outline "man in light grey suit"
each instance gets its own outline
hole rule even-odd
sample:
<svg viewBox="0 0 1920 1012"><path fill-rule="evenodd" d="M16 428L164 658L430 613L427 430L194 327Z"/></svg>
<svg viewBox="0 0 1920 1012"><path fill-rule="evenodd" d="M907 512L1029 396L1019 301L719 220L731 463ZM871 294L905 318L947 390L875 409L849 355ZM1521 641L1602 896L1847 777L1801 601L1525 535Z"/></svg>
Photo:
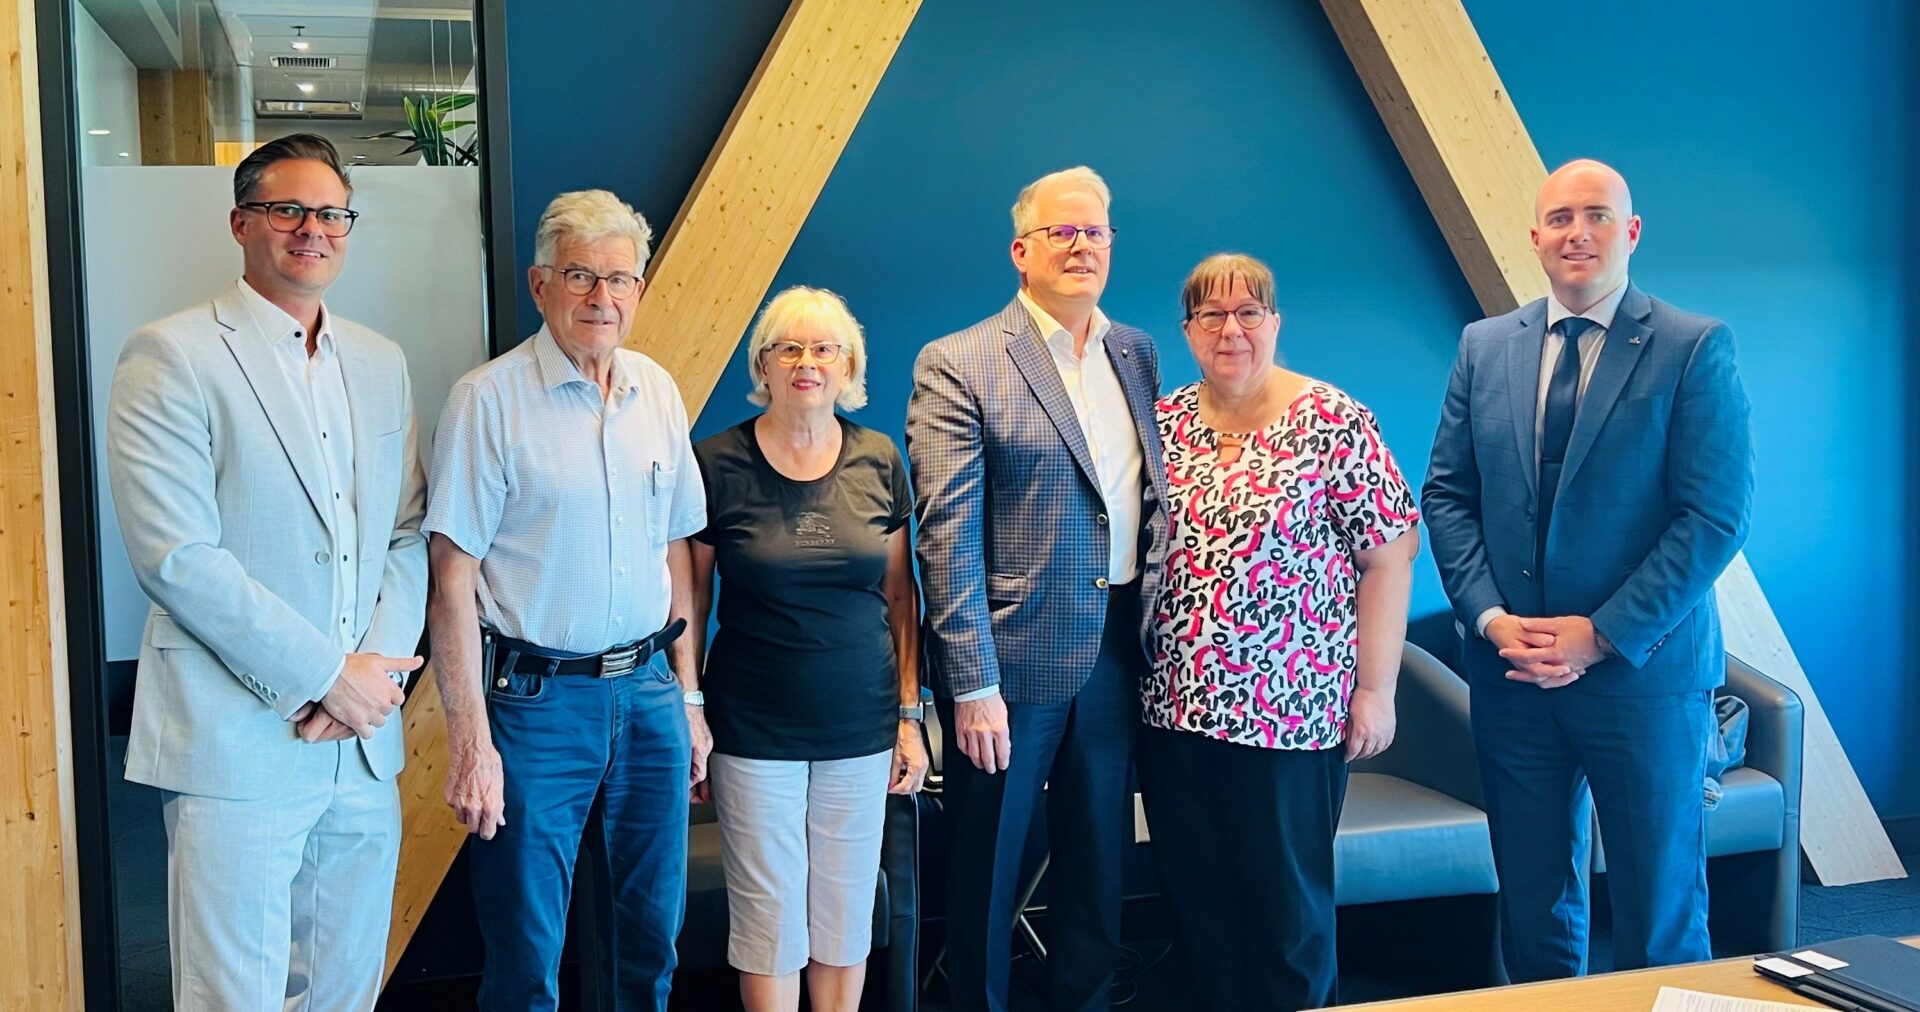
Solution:
<svg viewBox="0 0 1920 1012"><path fill-rule="evenodd" d="M112 489L133 573L153 603L140 654L126 776L163 791L174 1004L177 1009L367 1009L374 1004L382 974L400 827L395 777L404 761L398 707L424 620L427 552L419 529L425 502L406 361L392 341L327 313L321 296L340 271L353 221L348 180L331 143L311 134L268 142L238 165L230 229L246 256L242 280L215 299L143 327L131 335L119 360L109 401L107 452Z"/></svg>

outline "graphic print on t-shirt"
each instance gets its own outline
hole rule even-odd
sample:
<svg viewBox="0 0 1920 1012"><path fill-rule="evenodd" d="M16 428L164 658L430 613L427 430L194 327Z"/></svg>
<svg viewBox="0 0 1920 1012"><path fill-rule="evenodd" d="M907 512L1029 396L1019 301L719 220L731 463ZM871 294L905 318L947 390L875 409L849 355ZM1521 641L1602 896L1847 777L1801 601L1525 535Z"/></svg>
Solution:
<svg viewBox="0 0 1920 1012"><path fill-rule="evenodd" d="M814 511L801 511L795 519L794 526L795 544L799 547L820 547L831 546L836 543L832 533L830 518L825 513Z"/></svg>

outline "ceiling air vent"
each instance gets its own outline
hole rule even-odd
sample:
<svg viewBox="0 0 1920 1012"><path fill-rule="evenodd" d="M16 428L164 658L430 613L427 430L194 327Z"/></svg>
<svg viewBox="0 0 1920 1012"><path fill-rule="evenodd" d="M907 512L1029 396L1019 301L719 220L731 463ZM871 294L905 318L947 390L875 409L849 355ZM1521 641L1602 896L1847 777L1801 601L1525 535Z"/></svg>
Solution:
<svg viewBox="0 0 1920 1012"><path fill-rule="evenodd" d="M256 116L263 119L299 118L304 119L332 118L343 119L360 118L363 112L361 103L345 101L292 101L255 99Z"/></svg>
<svg viewBox="0 0 1920 1012"><path fill-rule="evenodd" d="M337 58L332 56L283 56L277 55L271 57L271 63L274 68L293 69L332 69L336 67Z"/></svg>

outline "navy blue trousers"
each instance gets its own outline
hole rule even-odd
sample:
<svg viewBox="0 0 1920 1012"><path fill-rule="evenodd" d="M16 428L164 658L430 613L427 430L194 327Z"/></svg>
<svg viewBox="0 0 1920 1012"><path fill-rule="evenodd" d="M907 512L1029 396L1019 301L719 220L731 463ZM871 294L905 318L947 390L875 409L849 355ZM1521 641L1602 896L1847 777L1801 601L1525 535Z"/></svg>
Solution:
<svg viewBox="0 0 1920 1012"><path fill-rule="evenodd" d="M1593 811L1597 811L1606 854L1608 891L1612 912L1615 969L1633 969L1710 959L1703 786L1708 735L1715 732L1710 691L1624 697L1593 694L1579 685L1547 691L1526 683L1478 676L1472 681L1472 723L1499 879L1503 958L1514 982L1581 976L1587 969L1589 917L1586 875Z"/></svg>
<svg viewBox="0 0 1920 1012"><path fill-rule="evenodd" d="M1349 775L1342 746L1318 751L1270 749L1223 741L1195 732L1148 727L1141 731L1137 767L1155 857L1170 915L1176 952L1193 1008L1219 1012L1289 1012L1335 1004L1337 991L1334 841Z"/></svg>
<svg viewBox="0 0 1920 1012"><path fill-rule="evenodd" d="M1010 769L988 776L951 745L944 759L946 813L952 827L949 864L947 968L953 1012L1004 1012L1008 1009L1012 932L1023 853L1032 818L1045 797L1051 862L1047 877L1047 992L1053 1012L1105 1011L1120 946L1121 865L1131 838L1132 794L1129 779L1131 748L1138 720L1139 679L1146 661L1139 637L1139 595L1130 587L1115 588L1109 601L1101 647L1090 678L1070 701L1052 705L1007 704L1012 749ZM945 728L953 728L953 703L943 699L938 705Z"/></svg>
<svg viewBox="0 0 1920 1012"><path fill-rule="evenodd" d="M591 848L611 916L606 928L611 937L596 941L612 956L615 1008L665 1012L676 958L675 944L685 910L690 739L681 693L663 655L655 655L645 667L615 679L514 674L507 693L494 693L488 703L493 739L503 763L506 823L491 841L471 840L469 860L477 916L486 951L478 1007L488 1010L553 1010L557 1004L557 973L564 941L574 868L590 813L598 802L602 838Z"/></svg>

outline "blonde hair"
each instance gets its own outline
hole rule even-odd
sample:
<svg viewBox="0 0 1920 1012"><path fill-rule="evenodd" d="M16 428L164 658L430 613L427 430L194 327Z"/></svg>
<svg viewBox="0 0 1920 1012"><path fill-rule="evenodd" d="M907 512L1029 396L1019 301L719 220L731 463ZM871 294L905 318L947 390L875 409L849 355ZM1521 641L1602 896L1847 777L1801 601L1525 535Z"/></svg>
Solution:
<svg viewBox="0 0 1920 1012"><path fill-rule="evenodd" d="M784 340L796 329L808 325L818 327L843 347L847 365L847 378L835 402L842 410L853 411L866 405L866 359L863 331L840 296L826 289L795 285L779 293L764 308L750 336L747 351L747 363L753 390L747 397L751 403L764 408L770 401L762 353L772 344Z"/></svg>
<svg viewBox="0 0 1920 1012"><path fill-rule="evenodd" d="M1230 292L1236 280L1242 281L1251 295L1262 304L1277 311L1275 303L1275 278L1270 268L1258 259L1244 253L1217 253L1206 258L1193 268L1184 284L1182 293L1183 317L1189 317L1212 294Z"/></svg>
<svg viewBox="0 0 1920 1012"><path fill-rule="evenodd" d="M1043 176L1029 184L1021 190L1011 210L1015 238L1042 226L1037 220L1039 199L1044 192L1055 189L1076 192L1085 192L1097 198L1103 209L1111 211L1111 195L1107 184L1093 169L1083 165L1060 170Z"/></svg>
<svg viewBox="0 0 1920 1012"><path fill-rule="evenodd" d="M610 237L625 237L633 242L636 252L636 271L644 271L650 255L651 230L644 217L612 193L603 189L564 192L553 199L540 217L536 233L535 260L538 265L564 267L553 262L561 237L568 236L578 241L591 242Z"/></svg>

